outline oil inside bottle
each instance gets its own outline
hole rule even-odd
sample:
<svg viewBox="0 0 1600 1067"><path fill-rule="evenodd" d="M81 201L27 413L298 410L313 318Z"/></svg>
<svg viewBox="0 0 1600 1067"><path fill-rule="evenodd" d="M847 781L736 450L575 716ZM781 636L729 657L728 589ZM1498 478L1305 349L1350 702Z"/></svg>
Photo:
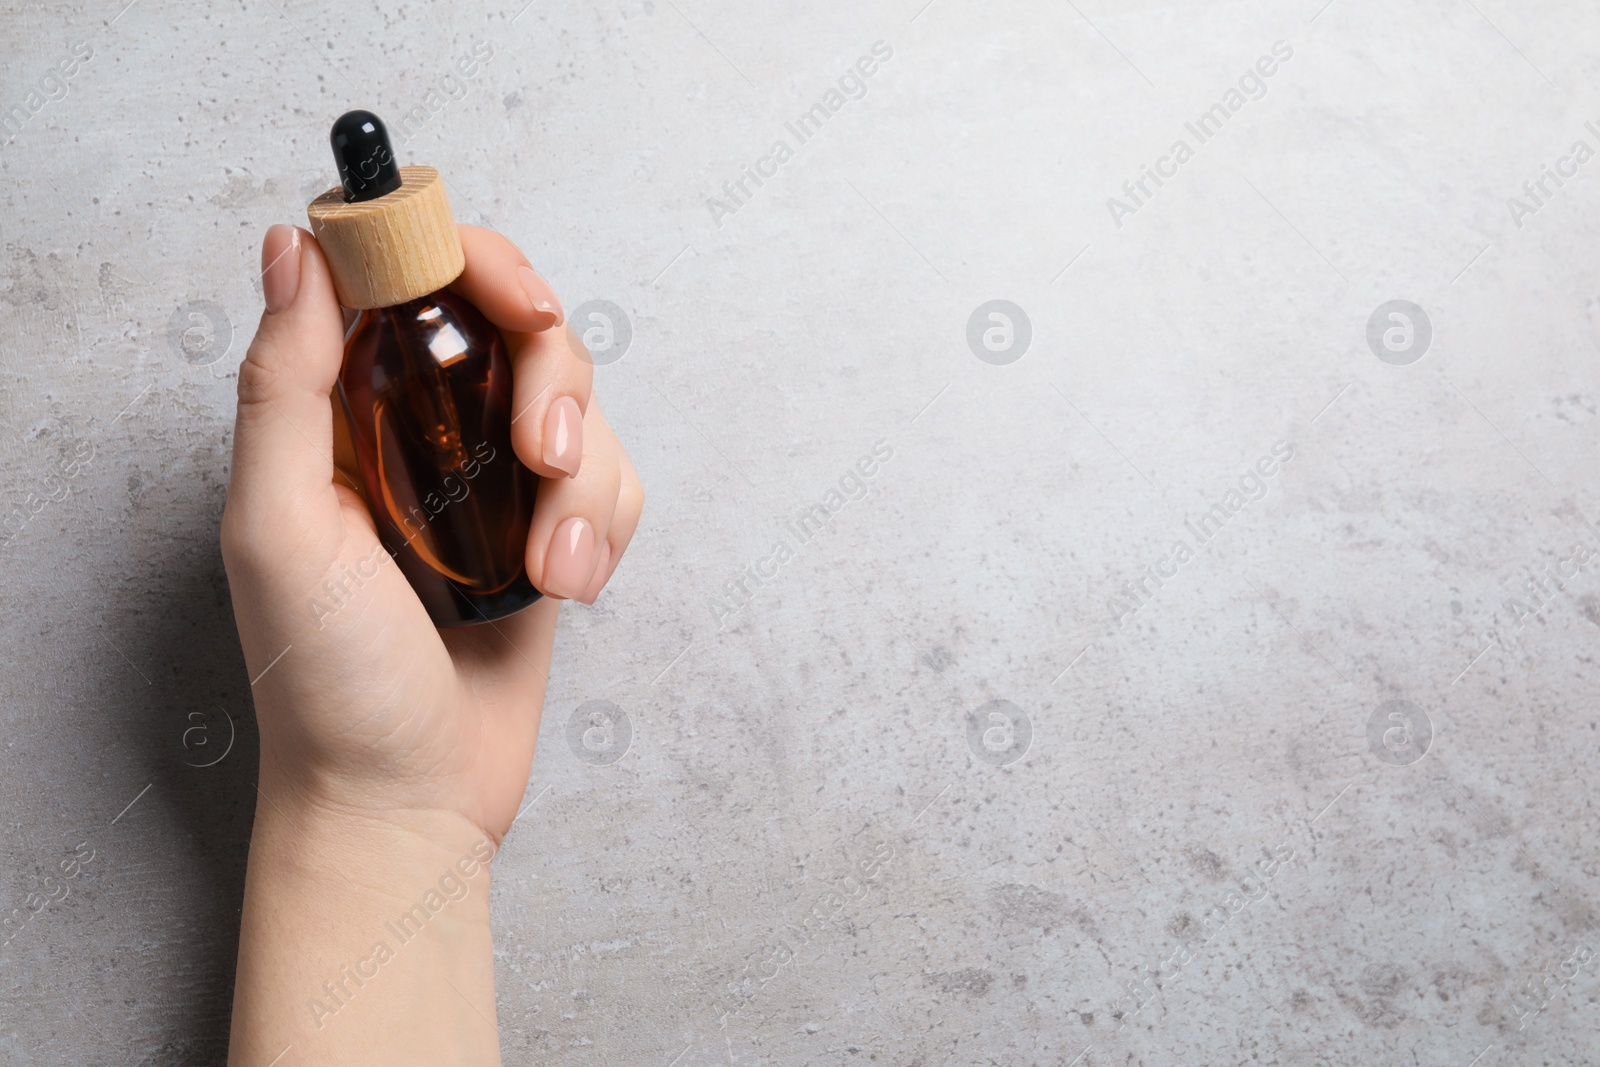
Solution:
<svg viewBox="0 0 1600 1067"><path fill-rule="evenodd" d="M378 533L438 626L456 626L494 620L522 609L540 596L525 573L525 550L539 479L514 456L511 444L511 365L499 331L468 301L446 289L393 307L360 311L348 334L339 385Z"/></svg>

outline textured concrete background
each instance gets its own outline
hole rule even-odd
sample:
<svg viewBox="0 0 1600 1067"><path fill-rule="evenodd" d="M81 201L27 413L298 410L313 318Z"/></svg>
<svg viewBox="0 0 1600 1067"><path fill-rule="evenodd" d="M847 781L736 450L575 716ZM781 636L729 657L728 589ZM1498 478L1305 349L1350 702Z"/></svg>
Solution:
<svg viewBox="0 0 1600 1067"><path fill-rule="evenodd" d="M566 607L527 810L497 862L493 890L501 1026L507 1062L647 1065L1576 1064L1600 1060L1596 663L1600 578L1595 299L1600 283L1600 22L1576 0L1239 3L827 0L802 6L683 0L611 4L51 3L6 9L0 106L17 109L0 152L0 459L4 504L0 803L0 1063L176 1065L219 1062L224 1043L257 747L216 539L228 470L235 372L259 312L258 240L332 182L325 129L351 105L413 122L402 160L443 167L457 213L517 239L573 310L597 300L598 388L652 495L629 559L595 608ZM881 40L893 53L804 145L788 127ZM1185 126L1220 101L1228 121L1204 142ZM802 543L790 524L820 503L831 521ZM1228 96L1276 42L1290 57ZM430 96L473 46L493 54Z"/></svg>

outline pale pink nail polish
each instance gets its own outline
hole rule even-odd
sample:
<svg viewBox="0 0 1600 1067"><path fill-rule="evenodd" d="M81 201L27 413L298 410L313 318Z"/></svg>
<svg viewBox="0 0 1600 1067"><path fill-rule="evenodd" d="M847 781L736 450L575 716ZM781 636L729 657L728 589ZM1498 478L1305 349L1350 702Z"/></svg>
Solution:
<svg viewBox="0 0 1600 1067"><path fill-rule="evenodd" d="M552 325L559 325L563 320L564 314L560 303L553 290L543 278L527 266L518 266L516 274L535 311L555 316Z"/></svg>
<svg viewBox="0 0 1600 1067"><path fill-rule="evenodd" d="M611 556L611 549L608 541L601 545L594 575L582 595L577 598L586 605L593 605L609 577L608 572Z"/></svg>
<svg viewBox="0 0 1600 1067"><path fill-rule="evenodd" d="M593 526L584 519L575 517L567 520L558 527L549 547L545 563L543 589L549 595L567 598L577 598L586 591L596 567L595 536Z"/></svg>
<svg viewBox="0 0 1600 1067"><path fill-rule="evenodd" d="M573 476L578 473L582 457L582 413L573 397L560 397L553 402L545 418L542 443L542 458L546 464Z"/></svg>
<svg viewBox="0 0 1600 1067"><path fill-rule="evenodd" d="M298 292L301 272L300 231L297 227L277 223L267 230L262 247L262 284L266 311L270 314L280 314L292 305Z"/></svg>

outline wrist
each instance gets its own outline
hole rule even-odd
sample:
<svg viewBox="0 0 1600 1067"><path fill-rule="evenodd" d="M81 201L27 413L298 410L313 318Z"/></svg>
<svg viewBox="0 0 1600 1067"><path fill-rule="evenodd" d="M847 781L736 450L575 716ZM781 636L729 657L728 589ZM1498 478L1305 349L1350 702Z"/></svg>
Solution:
<svg viewBox="0 0 1600 1067"><path fill-rule="evenodd" d="M411 1051L437 1048L432 1062L493 1062L495 1010L489 924L489 864L496 847L479 828L461 814L423 810L385 812L341 803L299 787L299 780L275 779L263 772L250 851L234 1021L237 1062L268 1062L289 1044L309 1056L305 1063L373 1052L362 1044L374 1033L388 1034ZM469 1048L475 1055L457 1060Z"/></svg>
<svg viewBox="0 0 1600 1067"><path fill-rule="evenodd" d="M424 876L454 870L462 877L477 879L486 875L498 845L481 827L461 813L438 808L384 806L344 793L311 790L299 782L289 783L264 776L258 788L251 844L252 853L261 852L263 860L291 865L306 875L333 874L354 888L382 892Z"/></svg>
<svg viewBox="0 0 1600 1067"><path fill-rule="evenodd" d="M342 831L398 835L409 844L432 842L459 855L486 837L495 849L504 835L471 806L472 792L450 779L393 766L370 767L348 757L315 755L263 739L260 756L257 819L267 816L309 821L335 834Z"/></svg>

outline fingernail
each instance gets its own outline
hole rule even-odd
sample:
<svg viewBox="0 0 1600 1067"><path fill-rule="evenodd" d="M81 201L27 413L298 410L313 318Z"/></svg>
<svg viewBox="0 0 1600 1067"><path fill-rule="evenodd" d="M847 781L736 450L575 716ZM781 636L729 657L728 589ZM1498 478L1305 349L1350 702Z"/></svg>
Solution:
<svg viewBox="0 0 1600 1067"><path fill-rule="evenodd" d="M545 562L543 591L556 597L576 598L586 591L595 569L595 540L593 527L583 518L570 518L560 525L552 539Z"/></svg>
<svg viewBox="0 0 1600 1067"><path fill-rule="evenodd" d="M519 282L527 295L533 308L538 312L554 316L554 322L550 325L559 325L563 320L563 310L553 290L541 276L527 266L519 266L516 271Z"/></svg>
<svg viewBox="0 0 1600 1067"><path fill-rule="evenodd" d="M610 545L608 541L601 545L595 572L584 592L577 599L587 605L593 605L608 579L608 571L611 555Z"/></svg>
<svg viewBox="0 0 1600 1067"><path fill-rule="evenodd" d="M564 395L553 402L545 418L542 447L544 463L573 476L578 473L582 457L582 414L575 399Z"/></svg>
<svg viewBox="0 0 1600 1067"><path fill-rule="evenodd" d="M275 224L268 229L262 245L262 282L266 311L270 314L280 314L291 306L297 296L301 272L301 236L299 228L283 224Z"/></svg>

